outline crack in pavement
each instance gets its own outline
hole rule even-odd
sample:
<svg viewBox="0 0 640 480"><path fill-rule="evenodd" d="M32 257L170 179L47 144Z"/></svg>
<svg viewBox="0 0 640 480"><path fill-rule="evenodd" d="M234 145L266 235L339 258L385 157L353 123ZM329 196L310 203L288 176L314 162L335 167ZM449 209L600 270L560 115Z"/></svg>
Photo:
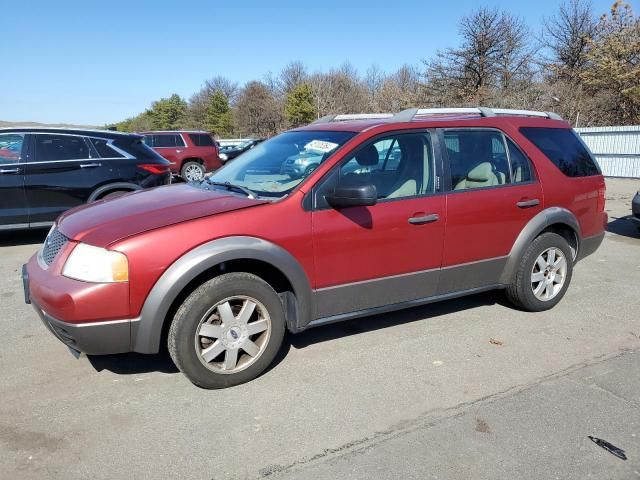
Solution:
<svg viewBox="0 0 640 480"><path fill-rule="evenodd" d="M446 420L458 418L466 414L468 410L474 406L516 396L546 382L565 377L577 371L639 351L640 349L632 349L624 348L617 352L599 355L573 365L554 373L540 377L529 383L512 386L506 389L467 402L463 402L451 407L428 410L416 417L398 422L387 429L375 432L371 435L348 442L340 446L332 448L327 448L316 454L296 460L286 465L271 464L261 469L253 476L247 476L243 478L263 478L268 477L277 478L286 473L294 472L312 464L343 456L360 454L382 443L402 436L422 428L431 428ZM601 387L581 382L584 386L593 386L617 397L617 395ZM626 402L636 404L626 399L620 398Z"/></svg>

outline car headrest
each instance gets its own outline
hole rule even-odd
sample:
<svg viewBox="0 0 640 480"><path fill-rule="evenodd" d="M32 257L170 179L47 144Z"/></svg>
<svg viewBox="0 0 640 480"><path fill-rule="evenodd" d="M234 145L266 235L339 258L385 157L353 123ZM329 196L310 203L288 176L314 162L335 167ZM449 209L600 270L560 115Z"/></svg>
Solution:
<svg viewBox="0 0 640 480"><path fill-rule="evenodd" d="M378 151L374 146L370 144L358 152L355 156L357 163L361 166L370 166L377 165L379 161Z"/></svg>
<svg viewBox="0 0 640 480"><path fill-rule="evenodd" d="M493 174L493 168L490 162L483 162L472 169L467 175L467 180L475 182L485 182L489 181Z"/></svg>

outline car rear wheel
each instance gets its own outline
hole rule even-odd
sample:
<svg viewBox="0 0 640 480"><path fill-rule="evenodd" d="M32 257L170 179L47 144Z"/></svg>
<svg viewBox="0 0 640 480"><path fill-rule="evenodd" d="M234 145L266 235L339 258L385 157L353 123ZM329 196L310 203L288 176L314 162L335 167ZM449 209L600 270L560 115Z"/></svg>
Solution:
<svg viewBox="0 0 640 480"><path fill-rule="evenodd" d="M100 198L100 200L111 199L116 198L125 194L129 192L122 190L117 190L119 191L115 191L108 193Z"/></svg>
<svg viewBox="0 0 640 480"><path fill-rule="evenodd" d="M177 311L170 328L168 338L168 350L175 364L195 385L210 389L230 387L253 379L265 370L274 359L282 343L285 330L284 310L280 299L271 286L255 275L244 273L230 273L215 278L206 282L189 295Z"/></svg>
<svg viewBox="0 0 640 480"><path fill-rule="evenodd" d="M550 309L560 302L566 292L572 278L573 260L571 247L563 237L555 233L547 232L537 237L529 246L521 258L513 283L507 287L507 296L513 304L527 311L541 311Z"/></svg>
<svg viewBox="0 0 640 480"><path fill-rule="evenodd" d="M195 161L187 161L182 167L181 171L181 175L185 181L190 182L194 182L203 180L206 172L203 165Z"/></svg>

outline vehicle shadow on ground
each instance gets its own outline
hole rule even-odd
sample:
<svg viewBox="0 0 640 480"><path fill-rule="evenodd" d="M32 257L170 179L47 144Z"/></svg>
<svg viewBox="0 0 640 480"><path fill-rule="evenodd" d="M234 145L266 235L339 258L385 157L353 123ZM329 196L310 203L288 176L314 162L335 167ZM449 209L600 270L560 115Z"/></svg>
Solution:
<svg viewBox="0 0 640 480"><path fill-rule="evenodd" d="M35 244L41 244L44 240L49 230L50 229L45 228L43 229L38 229L20 230L0 232L0 247L17 246Z"/></svg>
<svg viewBox="0 0 640 480"><path fill-rule="evenodd" d="M622 217L611 217L612 219L607 225L606 230L611 233L622 236L633 238L640 239L640 233L637 228L635 222L631 220L631 216L626 216Z"/></svg>
<svg viewBox="0 0 640 480"><path fill-rule="evenodd" d="M300 349L310 345L352 335L356 335L418 321L424 321L441 316L487 305L506 304L501 291L492 291L483 293L397 311L365 317L314 328L295 335L289 335L291 344L295 349Z"/></svg>
<svg viewBox="0 0 640 480"><path fill-rule="evenodd" d="M260 376L269 372L285 359L291 347L301 349L313 344L329 341L348 336L360 334L413 322L427 320L444 315L495 303L503 303L501 292L494 291L389 313L365 317L315 328L295 335L286 333L282 346L273 362ZM119 375L131 375L155 372L174 374L179 372L166 351L153 355L148 355L133 353L99 356L88 356L89 361L97 372L106 370Z"/></svg>

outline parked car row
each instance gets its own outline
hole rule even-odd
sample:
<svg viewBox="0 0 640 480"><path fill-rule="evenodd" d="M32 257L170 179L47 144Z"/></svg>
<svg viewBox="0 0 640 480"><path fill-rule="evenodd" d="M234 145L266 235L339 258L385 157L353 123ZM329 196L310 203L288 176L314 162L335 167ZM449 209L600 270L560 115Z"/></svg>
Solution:
<svg viewBox="0 0 640 480"><path fill-rule="evenodd" d="M220 159L224 165L229 161L233 160L241 154L253 148L260 143L264 141L264 139L250 139L242 142L236 145L224 147L220 148Z"/></svg>

